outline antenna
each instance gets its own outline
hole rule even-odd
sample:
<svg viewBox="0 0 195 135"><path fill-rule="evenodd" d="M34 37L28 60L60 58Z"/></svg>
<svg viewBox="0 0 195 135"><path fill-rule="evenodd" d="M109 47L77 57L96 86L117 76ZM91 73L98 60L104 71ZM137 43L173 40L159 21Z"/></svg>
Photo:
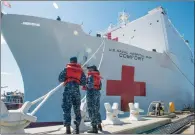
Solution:
<svg viewBox="0 0 195 135"><path fill-rule="evenodd" d="M118 18L118 23L124 25L126 25L129 21L129 14L125 12L125 10L122 11L124 12L120 12Z"/></svg>

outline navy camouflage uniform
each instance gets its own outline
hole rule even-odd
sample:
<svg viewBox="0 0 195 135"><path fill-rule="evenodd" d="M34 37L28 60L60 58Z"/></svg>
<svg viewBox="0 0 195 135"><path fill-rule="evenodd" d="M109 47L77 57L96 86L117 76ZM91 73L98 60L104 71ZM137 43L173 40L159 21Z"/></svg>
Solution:
<svg viewBox="0 0 195 135"><path fill-rule="evenodd" d="M75 115L75 121L76 125L80 125L81 119L80 107L81 103L81 97L80 93L79 88L79 84L75 82L68 82L65 86L63 94L62 106L64 118L64 126L70 126L71 124L71 108L73 104L73 108ZM59 80L60 82L64 82L66 77L66 67L60 74L59 76ZM86 77L84 73L82 73L80 81L81 83L80 85L85 86L86 84Z"/></svg>
<svg viewBox="0 0 195 135"><path fill-rule="evenodd" d="M101 116L99 111L100 109L100 99L101 95L100 90L97 90L93 88L94 84L93 77L90 75L87 80L87 96L86 94L87 101L87 105L89 117L91 120L91 125L94 126L98 126L96 125L101 124ZM100 88L101 90L101 85L103 84L100 84Z"/></svg>

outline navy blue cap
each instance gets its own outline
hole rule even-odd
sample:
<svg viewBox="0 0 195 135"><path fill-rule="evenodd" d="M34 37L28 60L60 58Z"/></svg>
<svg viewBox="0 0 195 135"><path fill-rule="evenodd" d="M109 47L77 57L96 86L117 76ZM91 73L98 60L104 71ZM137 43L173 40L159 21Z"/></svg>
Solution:
<svg viewBox="0 0 195 135"><path fill-rule="evenodd" d="M71 57L70 60L70 62L75 63L77 63L77 57Z"/></svg>
<svg viewBox="0 0 195 135"><path fill-rule="evenodd" d="M94 65L90 66L88 66L87 69L93 69L94 71L97 70L97 67Z"/></svg>

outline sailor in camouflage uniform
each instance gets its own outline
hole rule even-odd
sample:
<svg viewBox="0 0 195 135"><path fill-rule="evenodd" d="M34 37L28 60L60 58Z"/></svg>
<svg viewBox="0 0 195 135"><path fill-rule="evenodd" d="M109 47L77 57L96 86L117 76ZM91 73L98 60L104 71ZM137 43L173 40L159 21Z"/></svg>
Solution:
<svg viewBox="0 0 195 135"><path fill-rule="evenodd" d="M86 77L82 69L80 64L77 64L77 59L76 57L72 57L71 59L70 57L70 62L59 75L59 80L60 82L64 82L65 87L63 95L62 107L63 111L64 119L64 125L66 128L66 133L69 134L71 133L70 127L71 125L71 108L73 105L73 109L75 114L75 119L74 123L76 126L74 133L79 134L79 127L81 120L81 114L80 109L81 101L81 97L79 89L79 85L85 86L86 84Z"/></svg>
<svg viewBox="0 0 195 135"><path fill-rule="evenodd" d="M99 128L100 131L102 131L101 122L101 116L99 111L100 109L100 100L101 92L100 94L101 86L101 77L99 71L98 71L96 66L92 66L88 67L89 71L88 70L87 85L87 96L86 94L87 101L87 105L89 117L91 120L92 129L87 132L90 133L98 133L98 129ZM97 129L97 125L98 127Z"/></svg>

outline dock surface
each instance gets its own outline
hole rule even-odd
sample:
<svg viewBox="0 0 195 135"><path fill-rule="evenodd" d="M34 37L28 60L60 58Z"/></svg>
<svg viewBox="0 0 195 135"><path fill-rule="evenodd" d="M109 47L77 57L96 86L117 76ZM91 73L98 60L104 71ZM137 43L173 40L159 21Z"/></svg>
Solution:
<svg viewBox="0 0 195 135"><path fill-rule="evenodd" d="M124 118L120 118L120 120L124 123L120 125L105 125L103 119L102 125L103 131L98 133L101 134L133 134L148 133L151 131L156 130L154 129L168 124L172 122L176 122L188 116L190 114L181 114L183 115L178 115L174 118L170 118L148 117L143 117L143 119L139 121L130 121L129 117ZM32 128L27 128L26 127L24 135L41 134L65 134L66 130L66 128L62 125L57 125L55 126L40 127ZM195 124L191 123L192 125L189 124L189 126L186 125L187 128L181 131L179 134L194 134L194 125ZM83 130L86 132L82 132L82 128L80 134L87 134L87 130ZM86 125L90 127L90 122L85 122ZM18 134L13 134L16 135Z"/></svg>
<svg viewBox="0 0 195 135"><path fill-rule="evenodd" d="M122 134L129 133L141 133L152 129L169 123L171 122L171 119L169 118L148 118L141 121L130 121L129 118L124 118L120 120L124 122L124 124L120 125L103 125L103 132L98 132L101 134L113 134L124 133ZM65 127L62 126L64 125L61 125L57 126L51 126L47 127L31 128L25 129L25 132L31 134L64 134L65 132ZM84 133L80 133L83 134L87 134L85 131ZM89 123L85 124L88 125L89 125Z"/></svg>
<svg viewBox="0 0 195 135"><path fill-rule="evenodd" d="M195 127L194 129L195 125L191 125L190 127L184 130L181 134L195 134Z"/></svg>

